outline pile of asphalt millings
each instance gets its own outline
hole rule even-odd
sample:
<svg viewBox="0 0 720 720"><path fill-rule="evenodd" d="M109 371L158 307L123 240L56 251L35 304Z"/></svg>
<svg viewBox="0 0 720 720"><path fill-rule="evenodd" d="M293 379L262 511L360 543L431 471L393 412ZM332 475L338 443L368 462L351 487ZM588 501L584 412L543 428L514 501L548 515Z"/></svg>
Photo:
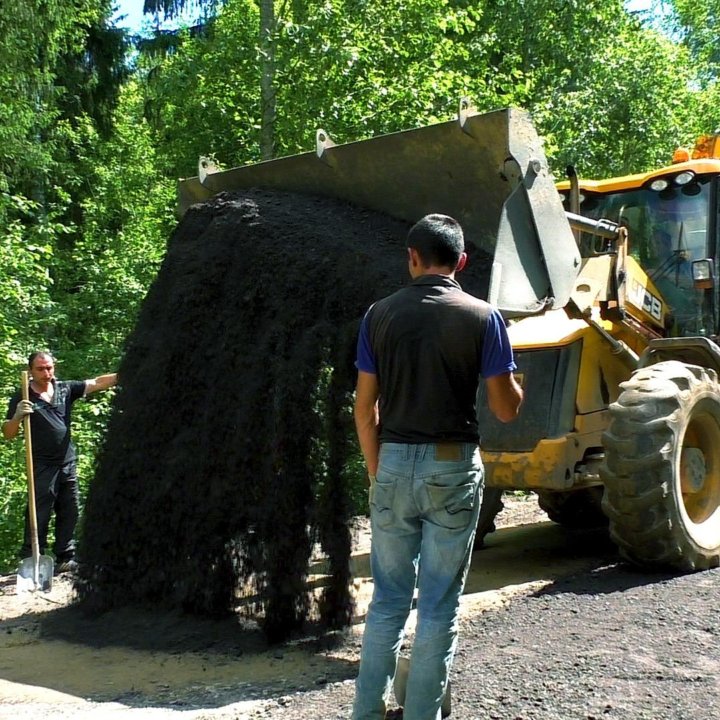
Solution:
<svg viewBox="0 0 720 720"><path fill-rule="evenodd" d="M246 597L245 610L259 619L270 640L284 640L312 615L330 627L341 627L350 621L351 479L348 460L357 456L351 412L357 330L368 305L408 283L404 245L409 224L335 200L254 189L242 194L224 193L189 210L172 235L163 265L144 303L120 367L120 388L85 509L80 550L81 570L76 586L80 600L90 610L101 611L130 604L151 604L215 617L237 610L239 595ZM312 600L306 583L312 548L318 542L328 559L330 579L318 600ZM488 259L474 250L467 270L457 277L468 291L484 297L489 273Z"/></svg>

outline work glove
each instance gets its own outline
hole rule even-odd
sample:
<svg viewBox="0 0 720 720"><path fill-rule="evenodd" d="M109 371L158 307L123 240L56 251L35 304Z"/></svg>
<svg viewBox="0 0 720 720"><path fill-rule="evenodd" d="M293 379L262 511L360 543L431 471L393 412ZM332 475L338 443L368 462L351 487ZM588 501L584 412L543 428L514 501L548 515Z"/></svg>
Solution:
<svg viewBox="0 0 720 720"><path fill-rule="evenodd" d="M22 420L25 416L34 412L32 402L28 400L21 400L18 404L12 419L16 421Z"/></svg>

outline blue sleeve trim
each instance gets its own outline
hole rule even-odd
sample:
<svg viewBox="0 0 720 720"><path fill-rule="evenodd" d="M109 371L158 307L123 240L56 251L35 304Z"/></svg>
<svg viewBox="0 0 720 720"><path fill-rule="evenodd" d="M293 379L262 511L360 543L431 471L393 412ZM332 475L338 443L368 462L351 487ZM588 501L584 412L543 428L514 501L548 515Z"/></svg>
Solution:
<svg viewBox="0 0 720 720"><path fill-rule="evenodd" d="M356 368L361 371L372 374L376 374L376 364L369 337L369 323L368 318L370 310L368 310L362 320L358 336L357 351Z"/></svg>
<svg viewBox="0 0 720 720"><path fill-rule="evenodd" d="M488 321L483 344L481 362L481 377L487 378L511 372L517 369L512 349L503 318L497 310L493 311Z"/></svg>

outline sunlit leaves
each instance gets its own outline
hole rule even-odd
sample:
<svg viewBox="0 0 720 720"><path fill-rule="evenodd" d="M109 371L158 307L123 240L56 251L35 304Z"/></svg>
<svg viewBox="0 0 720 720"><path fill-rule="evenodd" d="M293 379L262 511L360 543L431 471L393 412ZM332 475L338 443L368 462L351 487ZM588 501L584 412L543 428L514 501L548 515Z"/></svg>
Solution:
<svg viewBox="0 0 720 720"><path fill-rule="evenodd" d="M493 0L481 3L458 0L404 0L395 4L373 0L328 0L276 5L277 23L272 45L276 64L275 78L277 111L274 121L276 153L282 155L312 149L316 127L322 127L339 143L453 117L460 96L469 96L480 111L513 105L530 109L559 168L572 161L591 174L624 173L656 162L678 141L695 132L689 121L698 100L687 58L677 44L628 15L621 0L526 0L521 3ZM232 0L225 5L206 37L186 39L177 55L156 68L148 85L162 145L168 150L168 165L191 173L198 154L214 154L228 166L258 159L262 120L259 89L262 75L257 2Z"/></svg>

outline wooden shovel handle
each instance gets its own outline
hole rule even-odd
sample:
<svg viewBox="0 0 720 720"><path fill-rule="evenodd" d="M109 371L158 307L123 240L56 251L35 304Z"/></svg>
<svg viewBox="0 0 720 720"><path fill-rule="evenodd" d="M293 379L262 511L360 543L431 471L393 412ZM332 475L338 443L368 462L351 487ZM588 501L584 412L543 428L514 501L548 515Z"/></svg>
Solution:
<svg viewBox="0 0 720 720"><path fill-rule="evenodd" d="M32 444L30 415L28 414L23 417L23 423L25 442L26 468L28 491L28 505L30 529L33 558L36 559L40 556L39 548L34 479L34 472L32 454ZM22 400L29 400L29 380L27 371L22 371L21 381L22 395Z"/></svg>

